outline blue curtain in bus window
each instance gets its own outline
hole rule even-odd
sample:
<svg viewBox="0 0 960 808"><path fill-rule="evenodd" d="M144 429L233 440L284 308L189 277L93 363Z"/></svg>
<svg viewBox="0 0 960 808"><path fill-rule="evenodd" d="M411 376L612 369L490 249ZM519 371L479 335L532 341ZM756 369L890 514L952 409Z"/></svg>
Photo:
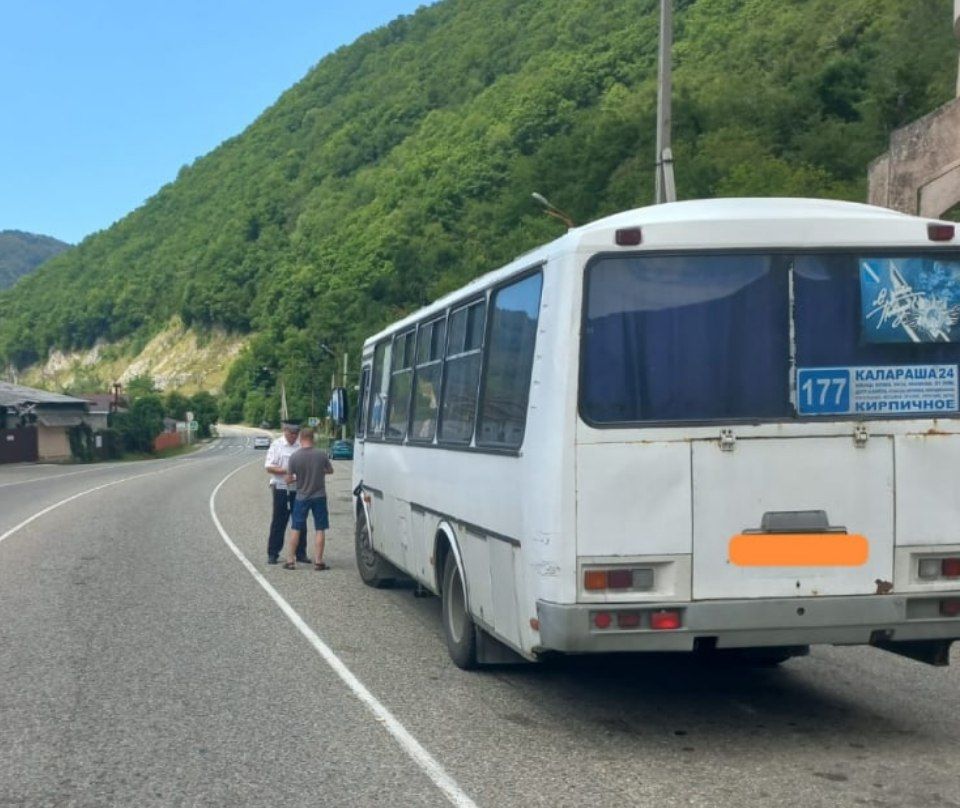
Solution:
<svg viewBox="0 0 960 808"><path fill-rule="evenodd" d="M800 255L796 258L794 272L795 301L794 305L797 351L797 366L801 368L925 364L956 364L960 359L960 341L914 341L909 338L901 341L878 341L870 332L876 328L878 316L864 318L864 314L874 310L880 293L876 285L862 281L866 266L882 280L884 267L889 269L893 260L897 266L933 264L932 257L902 256L892 259L869 259L849 254ZM960 257L953 254L936 260L944 265L960 267ZM956 326L948 333L956 339Z"/></svg>
<svg viewBox="0 0 960 808"><path fill-rule="evenodd" d="M789 413L789 333L787 276L783 260L762 254L603 258L589 269L581 386L581 411L588 421L603 423L788 417Z"/></svg>
<svg viewBox="0 0 960 808"><path fill-rule="evenodd" d="M861 326L864 340L868 342L960 342L960 263L931 256L922 258L860 258Z"/></svg>

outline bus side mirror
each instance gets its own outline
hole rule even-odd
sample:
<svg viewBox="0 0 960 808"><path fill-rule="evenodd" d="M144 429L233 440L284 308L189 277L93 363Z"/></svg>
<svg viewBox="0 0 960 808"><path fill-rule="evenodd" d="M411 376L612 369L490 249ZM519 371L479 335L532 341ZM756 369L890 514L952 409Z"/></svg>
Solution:
<svg viewBox="0 0 960 808"><path fill-rule="evenodd" d="M349 416L348 411L347 394L345 388L339 387L333 390L328 410L328 412L334 424L341 426L347 424Z"/></svg>

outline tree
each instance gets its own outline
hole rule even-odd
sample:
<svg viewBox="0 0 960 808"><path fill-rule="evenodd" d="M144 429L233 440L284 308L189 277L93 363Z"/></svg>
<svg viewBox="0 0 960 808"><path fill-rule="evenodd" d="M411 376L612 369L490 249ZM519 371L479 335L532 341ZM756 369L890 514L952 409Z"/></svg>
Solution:
<svg viewBox="0 0 960 808"><path fill-rule="evenodd" d="M251 336L248 350L235 361L224 389L232 416L276 422L279 380L284 378L288 399L301 413L326 385L330 367L315 348L317 334L336 335L336 346L357 355L361 340L396 319L563 232L530 202L530 191L540 191L581 223L651 201L658 17L656 0L474 0L431 4L326 57L241 134L194 162L134 212L0 292L0 366L23 367L46 358L52 349L88 349L103 340L120 341L133 353L179 314L193 330L222 328ZM955 98L956 54L948 0L676 0L674 149L680 198L797 194L863 200L868 162L887 148L889 131ZM149 379L129 384L131 397L154 392Z"/></svg>
<svg viewBox="0 0 960 808"><path fill-rule="evenodd" d="M210 437L211 433L210 427L219 420L219 405L217 399L210 393L206 391L200 391L189 398L189 406L198 424L198 436L202 438Z"/></svg>
<svg viewBox="0 0 960 808"><path fill-rule="evenodd" d="M169 391L164 399L165 415L179 421L186 421L186 413L190 408L190 399L177 391Z"/></svg>
<svg viewBox="0 0 960 808"><path fill-rule="evenodd" d="M154 438L163 431L164 406L162 398L155 394L145 394L136 399L126 413L121 413L116 416L115 427L121 435L126 451L152 453Z"/></svg>
<svg viewBox="0 0 960 808"><path fill-rule="evenodd" d="M154 394L158 392L153 379L149 374L141 374L131 378L126 384L126 395L128 400L132 403L141 397Z"/></svg>

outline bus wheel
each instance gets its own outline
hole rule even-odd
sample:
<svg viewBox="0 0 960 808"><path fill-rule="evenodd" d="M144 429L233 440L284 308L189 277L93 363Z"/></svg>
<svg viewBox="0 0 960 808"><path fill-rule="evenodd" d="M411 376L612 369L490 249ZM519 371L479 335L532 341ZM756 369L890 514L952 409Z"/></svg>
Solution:
<svg viewBox="0 0 960 808"><path fill-rule="evenodd" d="M357 566L360 576L364 583L371 587L382 588L391 585L394 581L391 565L376 552L372 546L365 513L361 511L357 518L355 530L355 549Z"/></svg>
<svg viewBox="0 0 960 808"><path fill-rule="evenodd" d="M442 620L445 639L449 654L456 665L462 669L469 670L477 667L477 630L468 612L463 581L453 553L448 551L444 565L442 595Z"/></svg>

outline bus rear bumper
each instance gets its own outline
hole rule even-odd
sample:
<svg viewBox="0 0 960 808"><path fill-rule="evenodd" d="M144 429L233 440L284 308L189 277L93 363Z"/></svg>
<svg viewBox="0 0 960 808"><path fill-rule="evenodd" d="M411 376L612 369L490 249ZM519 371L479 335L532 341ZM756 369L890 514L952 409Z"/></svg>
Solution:
<svg viewBox="0 0 960 808"><path fill-rule="evenodd" d="M960 616L943 616L941 603L960 600L960 591L920 595L893 595L687 602L619 604L561 604L537 601L541 650L575 653L692 651L695 647L740 648L821 644L854 645L889 642L960 639ZM681 624L679 629L658 630L650 627L650 616L660 611L679 612ZM620 628L620 613L639 614L639 627ZM609 627L598 627L597 614L610 614Z"/></svg>

